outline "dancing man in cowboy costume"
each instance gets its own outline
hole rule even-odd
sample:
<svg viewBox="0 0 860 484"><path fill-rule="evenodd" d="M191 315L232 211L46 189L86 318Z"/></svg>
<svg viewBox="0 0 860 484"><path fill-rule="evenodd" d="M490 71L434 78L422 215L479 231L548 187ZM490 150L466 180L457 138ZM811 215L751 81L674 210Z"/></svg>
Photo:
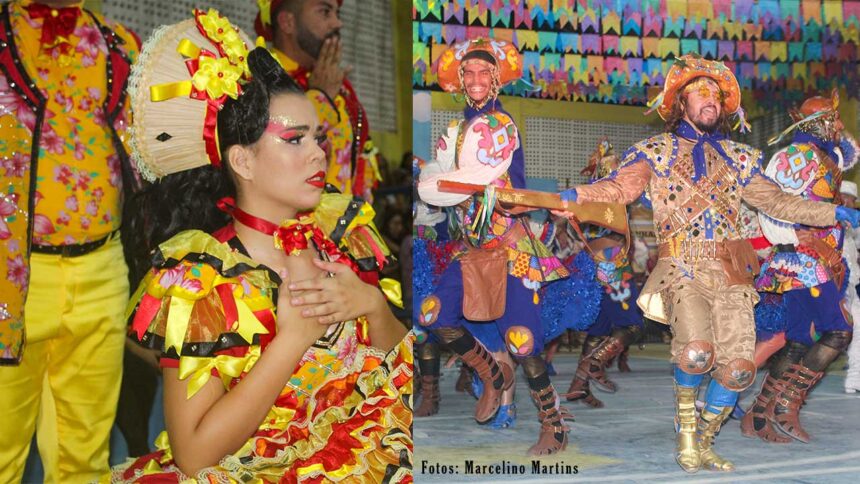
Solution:
<svg viewBox="0 0 860 484"><path fill-rule="evenodd" d="M712 446L716 433L731 411L740 392L753 382L756 370L753 361L755 338L753 308L759 298L752 284L758 267L755 251L739 232L738 222L741 200L774 217L814 226L832 226L838 221L849 221L855 226L860 219L858 211L790 195L761 173L761 151L728 139L730 115L739 115L741 125L746 125L740 105L740 89L732 72L722 63L684 55L670 68L663 91L652 105L666 122L665 132L635 144L624 154L621 167L607 179L563 192L561 197L570 202L600 201L630 204L645 191L652 204L660 258L637 301L648 318L671 325L673 336L671 350L674 367L677 441L676 460L685 471L696 472L701 468L726 471L735 469L732 463L716 454ZM702 378L710 371L712 377L705 396L705 407L696 415L695 401Z"/></svg>
<svg viewBox="0 0 860 484"><path fill-rule="evenodd" d="M600 303L600 311L594 324L588 328L587 336L583 344L580 360L566 397L570 401L580 401L591 407L600 408L605 405L591 391L590 382L594 382L596 387L603 391L614 393L618 386L606 376L606 367L616 357L620 358L627 349L641 334L644 324L642 312L635 303L639 291L633 279L634 275L630 261L630 239L621 234L593 224L586 224L582 231L587 243L587 249L596 264L596 276L603 289L603 296ZM604 138L599 143L588 164L580 173L589 177L589 182L594 183L608 176L618 167L619 159L608 140Z"/></svg>
<svg viewBox="0 0 860 484"><path fill-rule="evenodd" d="M846 302L846 290L853 291L854 287L846 288L846 264L842 255L843 241L847 227L839 223L822 227L801 227L765 214L759 214L762 231L774 247L762 265L761 274L755 283L759 291L783 295L786 320L786 344L773 359L759 395L741 423L742 434L750 437L757 436L766 442L787 443L794 439L808 444L810 437L800 424L799 412L809 392L822 377L828 365L848 348L852 335L852 325ZM774 153L765 173L785 191L806 199L841 204L840 189L843 172L858 162L857 143L845 131L838 112L838 95L835 89L830 98L815 96L806 100L797 111L790 112L794 123L771 143L775 143L793 131L792 143Z"/></svg>
<svg viewBox="0 0 860 484"><path fill-rule="evenodd" d="M476 39L454 45L440 56L438 67L439 85L449 92L465 93L468 105L464 111L464 119L451 124L437 145L436 168L423 171L418 186L419 197L428 204L449 208L455 227L466 247L443 273L434 292L422 301L418 324L432 331L478 373L485 386L474 415L479 424L490 422L498 410L502 393L513 383L513 371L507 364L498 362L464 325L468 321L494 325L509 351L523 366L532 397L538 406L541 429L538 442L529 449L529 455L553 454L566 448L568 429L564 421L564 415L540 354L544 344L538 292L541 284L567 276L567 270L531 232L523 218L497 209L493 200L493 187L525 188L524 161L517 127L496 98L501 86L520 77L522 68L519 52L508 42ZM439 180L456 181L489 186L483 196L443 192L436 187Z"/></svg>

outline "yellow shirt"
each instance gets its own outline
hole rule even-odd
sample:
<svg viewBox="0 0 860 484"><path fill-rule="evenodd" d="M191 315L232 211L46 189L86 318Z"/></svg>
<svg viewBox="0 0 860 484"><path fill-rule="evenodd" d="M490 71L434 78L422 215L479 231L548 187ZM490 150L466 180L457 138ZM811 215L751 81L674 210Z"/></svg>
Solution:
<svg viewBox="0 0 860 484"><path fill-rule="evenodd" d="M13 4L10 11L15 39L25 70L47 98L37 169L36 198L33 243L44 245L78 244L102 238L120 226L120 198L122 186L120 159L113 145L112 134L103 105L107 94L106 56L107 45L97 25L85 11L81 13L69 42L72 46L68 56L61 56L58 48L43 50L40 41L43 19L31 19L24 6L32 2L25 1ZM128 123L127 108L115 123ZM137 45L127 42L125 46L135 50Z"/></svg>

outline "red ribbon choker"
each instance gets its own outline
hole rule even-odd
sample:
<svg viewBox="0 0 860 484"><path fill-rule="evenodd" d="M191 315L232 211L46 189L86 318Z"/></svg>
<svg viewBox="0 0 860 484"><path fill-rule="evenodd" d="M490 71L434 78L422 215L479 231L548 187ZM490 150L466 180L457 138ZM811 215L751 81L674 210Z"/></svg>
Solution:
<svg viewBox="0 0 860 484"><path fill-rule="evenodd" d="M274 245L289 255L297 255L302 251L308 249L312 241L319 252L327 255L329 260L341 263L351 268L354 272L358 273L358 268L355 262L337 247L335 243L328 238L316 224L312 214L304 213L299 214L299 219L286 220L283 224L279 225L252 215L242 210L235 205L235 200L231 197L225 197L217 202L218 208L226 213L230 214L236 221L254 230L274 237Z"/></svg>

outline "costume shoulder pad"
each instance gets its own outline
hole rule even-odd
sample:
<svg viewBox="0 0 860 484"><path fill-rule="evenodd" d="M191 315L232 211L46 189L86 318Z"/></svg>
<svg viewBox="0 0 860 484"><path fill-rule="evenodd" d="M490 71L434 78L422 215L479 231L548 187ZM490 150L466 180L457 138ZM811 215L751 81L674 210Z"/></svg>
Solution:
<svg viewBox="0 0 860 484"><path fill-rule="evenodd" d="M474 156L480 164L495 167L504 166L505 170L510 165L514 151L519 147L519 138L517 128L512 118L507 114L501 111L489 111L473 118L465 128L460 158L468 156Z"/></svg>
<svg viewBox="0 0 860 484"><path fill-rule="evenodd" d="M375 212L371 205L360 197L341 194L324 194L320 203L314 211L314 216L317 222L330 239L334 242L354 260L362 271L374 271L381 270L389 261L391 253L373 222Z"/></svg>
<svg viewBox="0 0 860 484"><path fill-rule="evenodd" d="M763 154L760 150L745 144L729 140L719 141L728 157L729 156L731 165L735 168L738 173L738 178L741 185L746 186L754 175L761 172Z"/></svg>
<svg viewBox="0 0 860 484"><path fill-rule="evenodd" d="M773 155L764 172L767 176L780 186L782 190L792 194L801 194L815 178L821 162L817 153L812 144L802 143L795 143L780 149Z"/></svg>
<svg viewBox="0 0 860 484"><path fill-rule="evenodd" d="M648 162L655 174L662 177L668 175L669 169L677 151L677 139L669 133L662 133L636 143L632 146L624 153L620 167L624 167L632 164L644 159Z"/></svg>
<svg viewBox="0 0 860 484"><path fill-rule="evenodd" d="M153 258L153 266L131 299L127 316L131 326L132 336L146 347L160 349L165 357L176 359L186 356L197 357L215 357L218 352L233 348L259 344L259 336L275 332L273 293L280 281L266 269L202 231L193 230L180 233L158 247Z"/></svg>

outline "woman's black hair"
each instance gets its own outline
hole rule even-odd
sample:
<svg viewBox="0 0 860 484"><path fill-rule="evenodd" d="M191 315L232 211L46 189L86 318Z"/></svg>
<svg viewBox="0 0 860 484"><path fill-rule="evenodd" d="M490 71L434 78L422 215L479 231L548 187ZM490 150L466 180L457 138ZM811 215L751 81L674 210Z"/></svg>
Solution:
<svg viewBox="0 0 860 484"><path fill-rule="evenodd" d="M131 247L126 248L130 271L130 280L136 284L151 266L151 250L184 230L196 229L211 233L230 223L231 217L217 208L216 202L226 196L237 196L229 166L227 150L234 145L251 146L261 138L268 123L270 102L274 96L282 94L303 94L302 90L265 48L259 47L248 53L248 65L252 80L242 86L242 94L235 100L228 97L217 117L217 126L222 159L220 167L209 165L169 175L148 185L127 202L132 205L127 213L132 214L122 230L131 232Z"/></svg>

